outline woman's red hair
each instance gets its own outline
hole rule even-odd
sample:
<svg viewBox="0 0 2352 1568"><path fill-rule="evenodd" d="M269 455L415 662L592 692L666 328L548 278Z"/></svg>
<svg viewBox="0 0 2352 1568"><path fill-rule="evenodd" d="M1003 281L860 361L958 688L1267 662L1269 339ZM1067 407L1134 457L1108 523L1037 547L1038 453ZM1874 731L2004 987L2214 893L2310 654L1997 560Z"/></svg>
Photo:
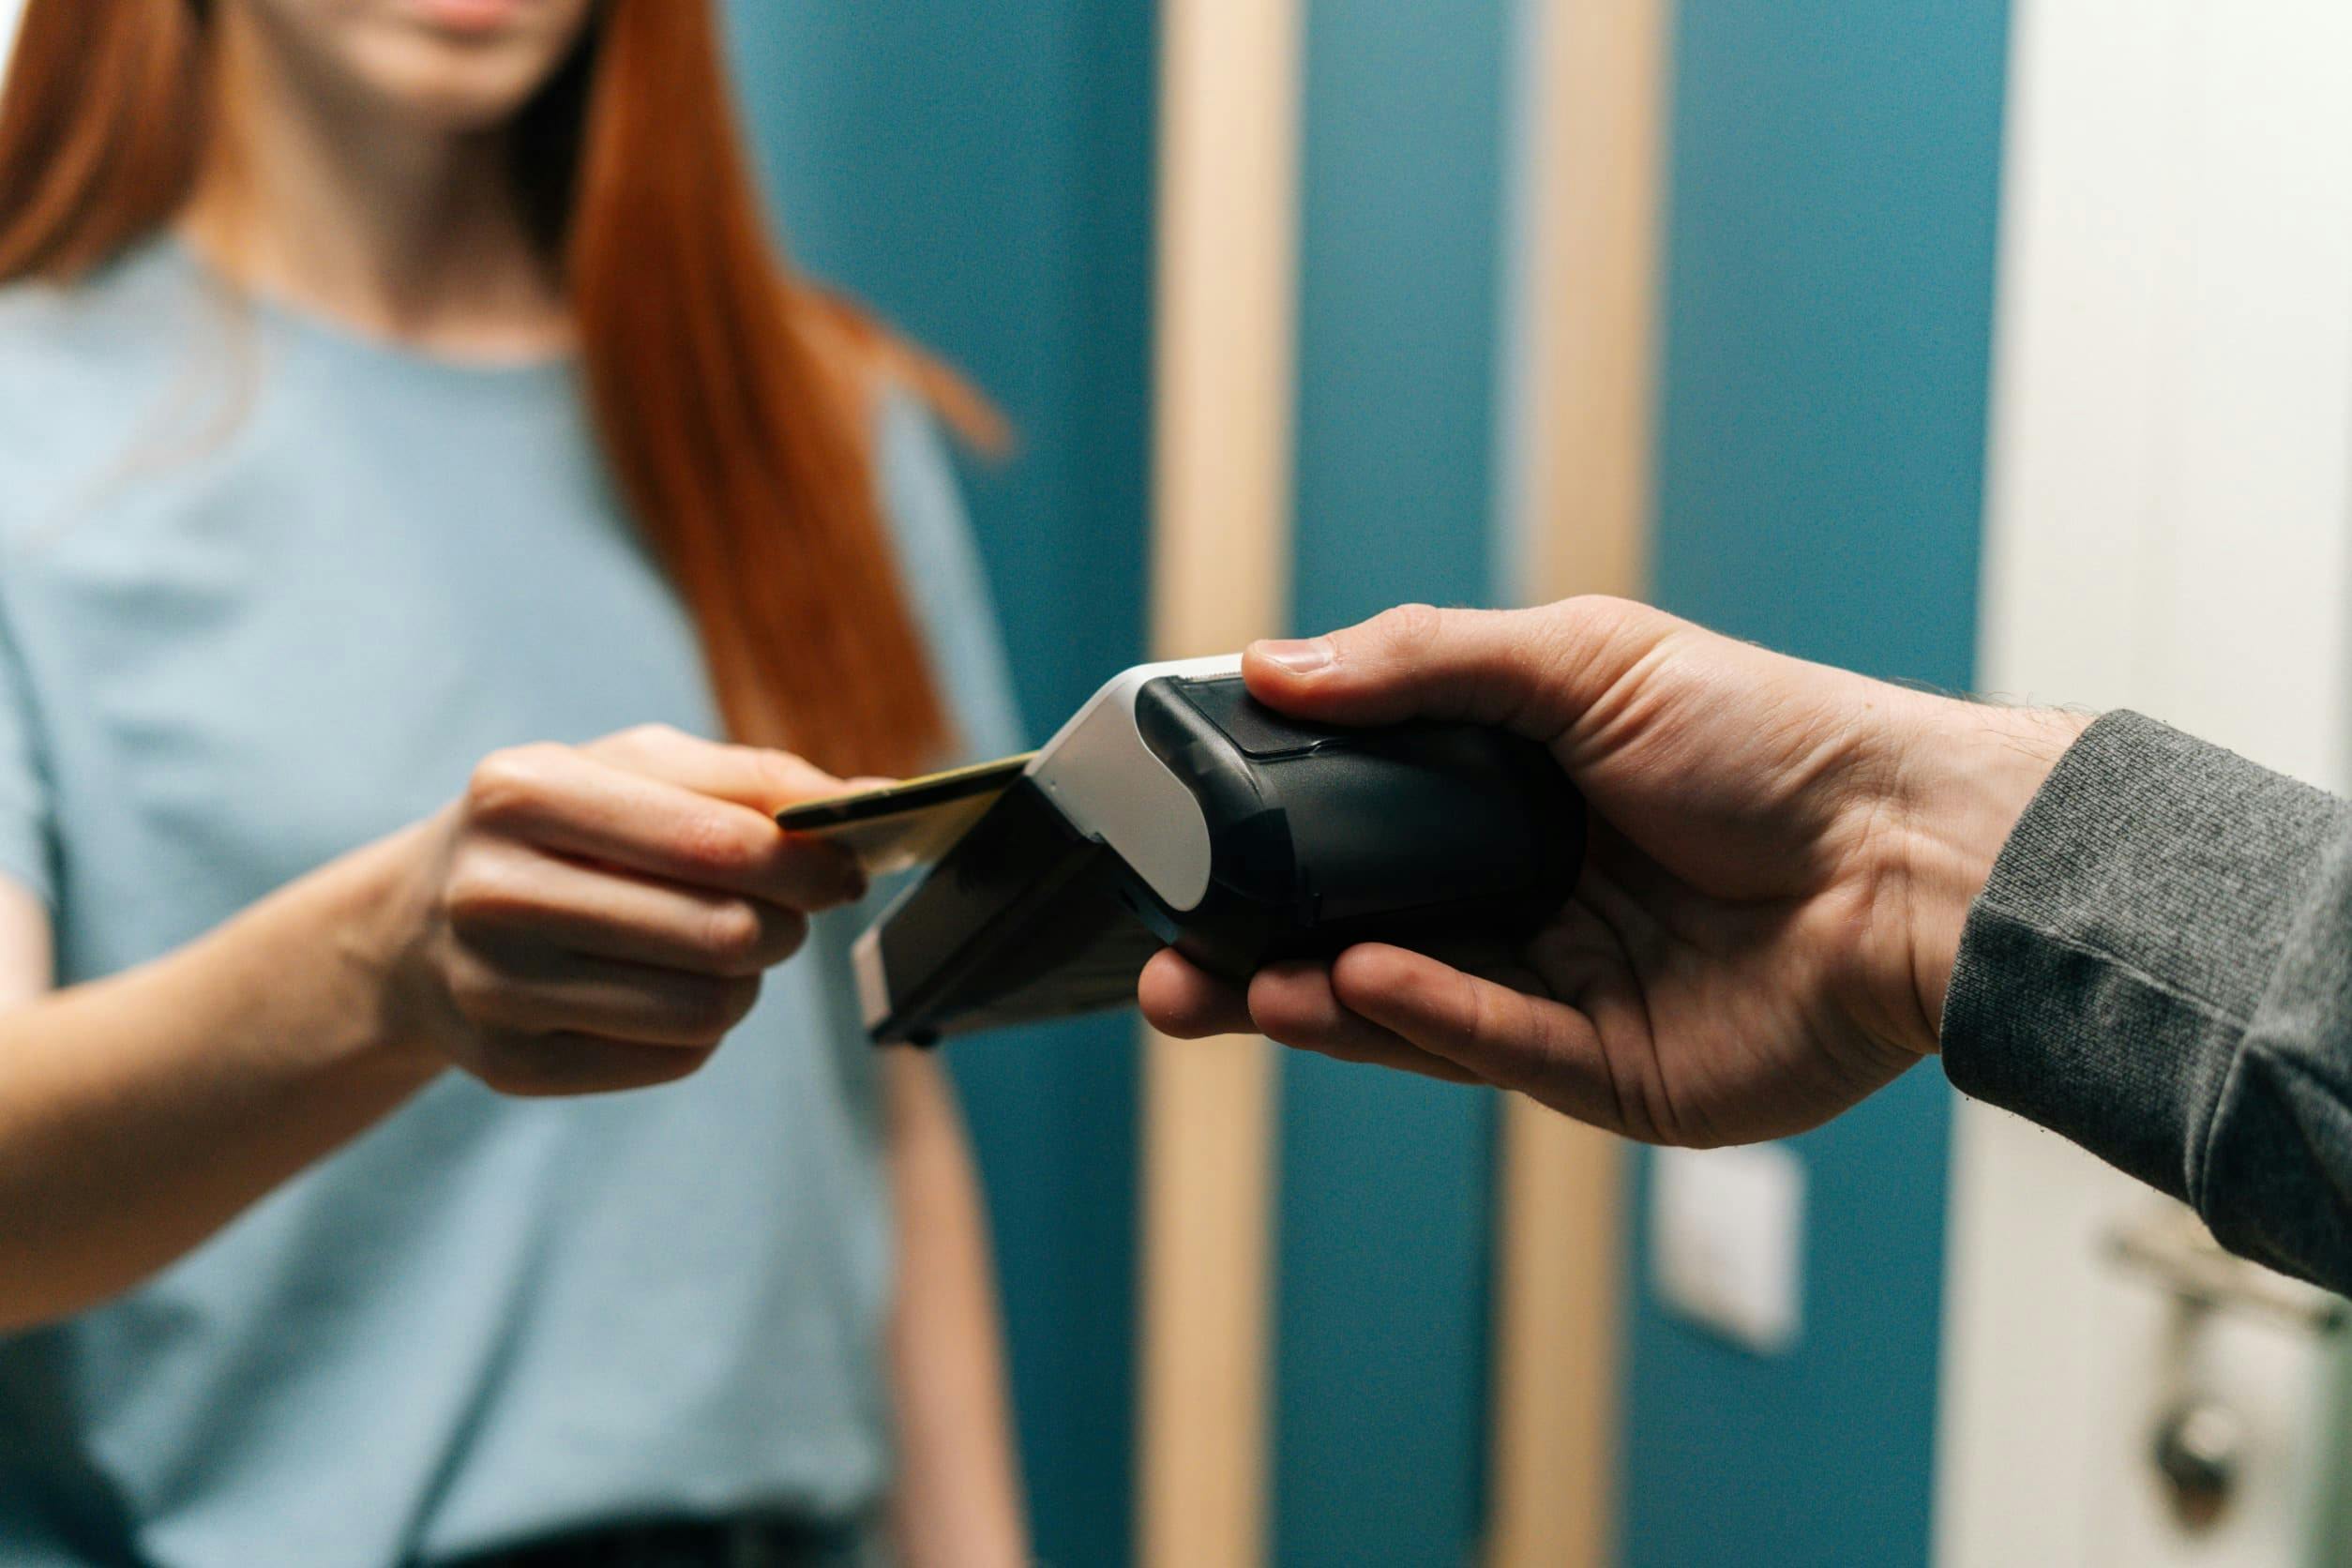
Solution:
<svg viewBox="0 0 2352 1568"><path fill-rule="evenodd" d="M603 0L580 50L526 108L512 131L518 192L572 300L585 389L611 473L694 615L724 717L738 739L791 746L841 775L910 772L938 754L948 728L881 515L872 458L873 389L885 375L914 384L971 436L991 439L995 415L950 374L791 273L769 239L732 114L709 0ZM168 224L192 195L213 121L203 0L30 0L0 105L0 279L73 280Z"/></svg>

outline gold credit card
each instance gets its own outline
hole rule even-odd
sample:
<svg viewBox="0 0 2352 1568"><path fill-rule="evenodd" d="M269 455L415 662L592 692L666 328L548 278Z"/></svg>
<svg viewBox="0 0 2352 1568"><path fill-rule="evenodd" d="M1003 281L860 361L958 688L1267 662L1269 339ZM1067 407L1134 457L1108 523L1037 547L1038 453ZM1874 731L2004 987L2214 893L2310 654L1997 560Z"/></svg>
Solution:
<svg viewBox="0 0 2352 1568"><path fill-rule="evenodd" d="M883 876L938 861L1018 776L1035 753L1028 753L796 805L777 813L776 820L784 829L837 843L852 853L869 877Z"/></svg>

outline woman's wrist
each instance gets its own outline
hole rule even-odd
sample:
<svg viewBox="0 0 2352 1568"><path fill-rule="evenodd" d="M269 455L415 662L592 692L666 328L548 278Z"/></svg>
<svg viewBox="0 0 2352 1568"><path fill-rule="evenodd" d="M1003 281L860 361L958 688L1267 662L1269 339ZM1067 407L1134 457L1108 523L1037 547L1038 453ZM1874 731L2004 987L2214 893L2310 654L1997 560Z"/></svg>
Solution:
<svg viewBox="0 0 2352 1568"><path fill-rule="evenodd" d="M1909 739L1903 807L1911 983L1925 1033L1916 1043L1924 1053L1938 1049L1941 1016L1969 910L1986 884L2005 843L2058 761L2093 720L2089 716L2053 710L2007 708L1938 699Z"/></svg>
<svg viewBox="0 0 2352 1568"><path fill-rule="evenodd" d="M249 921L264 927L263 943L287 960L297 951L309 955L296 973L290 962L280 975L284 999L308 1018L289 1019L324 1064L422 1084L446 1066L409 977L419 923L420 880L414 870L430 823L422 823L355 850L287 886L222 930L224 935Z"/></svg>

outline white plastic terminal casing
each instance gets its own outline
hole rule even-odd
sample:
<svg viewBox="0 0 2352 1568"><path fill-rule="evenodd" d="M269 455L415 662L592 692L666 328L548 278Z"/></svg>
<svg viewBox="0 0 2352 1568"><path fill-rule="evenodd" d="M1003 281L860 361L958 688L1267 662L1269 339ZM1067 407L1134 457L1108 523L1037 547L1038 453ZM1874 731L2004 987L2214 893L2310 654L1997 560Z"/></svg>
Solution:
<svg viewBox="0 0 2352 1568"><path fill-rule="evenodd" d="M1137 696L1149 682L1167 676L1197 680L1229 678L1241 673L1240 655L1136 665L1107 683L1065 723L1029 763L1024 773L1079 834L1103 841L1133 868L1170 908L1181 912L1196 908L1207 894L1212 867L1212 847L1206 817L1190 791L1145 744L1134 715ZM862 1013L872 1029L892 1012L891 988L879 942L888 912L855 942L852 957Z"/></svg>
<svg viewBox="0 0 2352 1568"><path fill-rule="evenodd" d="M1031 762L1025 772L1079 834L1101 840L1118 853L1170 908L1181 912L1196 908L1206 895L1211 876L1212 847L1206 817L1190 791L1143 742L1135 715L1136 697L1148 683L1165 677L1216 680L1240 674L1239 655L1135 666L1108 682L1063 726Z"/></svg>
<svg viewBox="0 0 2352 1568"><path fill-rule="evenodd" d="M879 921L859 935L852 947L852 961L863 1022L869 1031L879 1028L892 1012L892 1003L879 941L880 926Z"/></svg>

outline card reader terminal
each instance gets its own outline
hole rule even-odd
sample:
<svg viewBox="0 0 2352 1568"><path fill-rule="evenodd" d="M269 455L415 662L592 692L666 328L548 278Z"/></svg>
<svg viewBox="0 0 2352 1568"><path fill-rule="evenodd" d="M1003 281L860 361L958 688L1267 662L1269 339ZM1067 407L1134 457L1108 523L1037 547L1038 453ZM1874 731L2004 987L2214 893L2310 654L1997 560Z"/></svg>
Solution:
<svg viewBox="0 0 2352 1568"><path fill-rule="evenodd" d="M1302 722L1258 703L1243 687L1238 656L1137 666L1108 683L1025 766L1018 780L857 942L853 954L866 1025L875 1041L927 1044L956 1033L1131 1004L1139 969L1161 946L1173 945L1209 972L1239 981L1276 957L1330 956L1366 939L1407 943L1469 930L1505 936L1530 931L1572 892L1585 844L1583 802L1544 746L1503 731L1455 723L1349 729Z"/></svg>

